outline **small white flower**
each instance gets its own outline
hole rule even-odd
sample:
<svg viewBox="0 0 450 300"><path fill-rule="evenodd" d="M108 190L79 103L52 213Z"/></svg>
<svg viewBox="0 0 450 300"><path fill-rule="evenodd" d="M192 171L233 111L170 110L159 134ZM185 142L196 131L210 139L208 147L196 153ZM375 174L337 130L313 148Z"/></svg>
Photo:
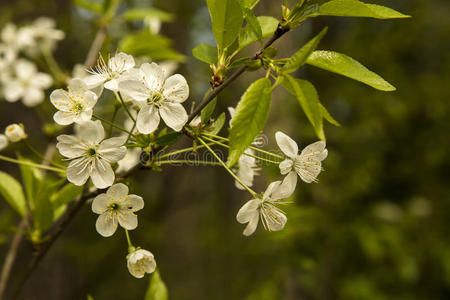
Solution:
<svg viewBox="0 0 450 300"><path fill-rule="evenodd" d="M7 126L5 130L5 134L9 141L15 143L13 142L18 142L22 140L27 138L27 134L24 131L23 125L21 124L12 124L8 126Z"/></svg>
<svg viewBox="0 0 450 300"><path fill-rule="evenodd" d="M85 78L84 79L89 89L93 89L104 86L105 88L115 92L119 91L118 90L118 80L121 74L122 74L126 71L131 69L135 66L135 62L133 56L120 52L113 57L108 60L108 63L105 62L102 56L99 57L97 66L89 71L92 75Z"/></svg>
<svg viewBox="0 0 450 300"><path fill-rule="evenodd" d="M275 135L277 143L281 150L288 158L281 162L279 166L281 174L284 175L292 171L296 172L302 180L308 183L315 181L321 170L321 162L327 157L328 153L325 142L323 141L319 141L311 144L304 148L300 154L298 154L298 147L295 141L285 134L279 131Z"/></svg>
<svg viewBox="0 0 450 300"><path fill-rule="evenodd" d="M17 51L22 50L26 50L36 46L35 43L32 32L29 27L23 27L18 29L17 26L11 23L7 23L3 28L0 35L2 41L10 47Z"/></svg>
<svg viewBox="0 0 450 300"><path fill-rule="evenodd" d="M96 229L99 234L105 237L113 235L117 228L118 224L127 230L132 230L136 228L138 224L137 216L133 213L144 208L144 202L142 197L132 194L128 196L128 187L120 182L111 186L107 191L108 192L99 195L92 201L92 211L95 213L101 215L97 218L96 225Z"/></svg>
<svg viewBox="0 0 450 300"><path fill-rule="evenodd" d="M8 145L8 139L4 134L0 134L0 151L4 150Z"/></svg>
<svg viewBox="0 0 450 300"><path fill-rule="evenodd" d="M153 273L156 268L156 262L152 253L146 250L142 249L138 249L130 254L127 261L127 266L130 274L137 278L141 278L144 277L145 273Z"/></svg>
<svg viewBox="0 0 450 300"><path fill-rule="evenodd" d="M50 96L50 101L59 111L55 113L53 117L55 122L61 125L68 125L74 123L79 123L90 120L92 116L94 107L98 99L95 93L87 89L87 86L83 80L77 78L70 80L67 91L62 89L54 90Z"/></svg>
<svg viewBox="0 0 450 300"><path fill-rule="evenodd" d="M14 71L13 76L8 78L7 82L4 83L4 96L7 101L11 102L15 102L21 99L26 106L32 107L38 105L44 100L45 96L44 90L50 87L53 81L51 76L45 73L38 72L36 65L21 58L14 66Z"/></svg>
<svg viewBox="0 0 450 300"><path fill-rule="evenodd" d="M104 129L100 121L87 121L79 125L76 135L61 135L56 138L58 142L56 146L61 154L71 160L66 172L67 179L74 184L79 186L82 185L91 177L93 184L98 188L105 188L112 185L116 176L110 165L122 159L125 155L127 147L123 146L126 138L122 137L115 137L104 140Z"/></svg>
<svg viewBox="0 0 450 300"><path fill-rule="evenodd" d="M144 63L139 70L130 73L119 82L119 88L122 93L135 100L141 103L141 108L137 117L137 128L140 133L148 134L156 130L159 124L161 117L169 127L176 131L180 131L187 121L188 116L184 108L181 104L189 97L189 88L185 79L182 75L178 74L173 75L166 79L162 68L155 63Z"/></svg>
<svg viewBox="0 0 450 300"><path fill-rule="evenodd" d="M291 173L282 181L272 182L268 187L261 198L252 199L242 206L237 215L236 219L240 224L248 223L243 233L246 237L254 233L257 227L260 218L265 229L269 231L278 231L283 229L287 221L287 218L283 212L283 211L275 206L279 204L286 204L286 202L282 200L291 196L295 189L297 178L295 173Z"/></svg>
<svg viewBox="0 0 450 300"><path fill-rule="evenodd" d="M14 63L17 57L17 53L13 48L8 46L8 45L0 43L0 68L3 72Z"/></svg>
<svg viewBox="0 0 450 300"><path fill-rule="evenodd" d="M55 28L57 23L52 19L47 17L38 17L33 23L30 27L32 31L32 35L38 45L51 51L53 50L55 46L57 41L64 39L65 35L64 31Z"/></svg>
<svg viewBox="0 0 450 300"><path fill-rule="evenodd" d="M254 155L254 151L248 147L240 157L237 164L237 168L235 172L237 176L243 183L249 187L253 186L254 176L258 174L257 172L259 169L257 162L255 158L248 155ZM238 181L235 181L235 186L241 190L246 190Z"/></svg>

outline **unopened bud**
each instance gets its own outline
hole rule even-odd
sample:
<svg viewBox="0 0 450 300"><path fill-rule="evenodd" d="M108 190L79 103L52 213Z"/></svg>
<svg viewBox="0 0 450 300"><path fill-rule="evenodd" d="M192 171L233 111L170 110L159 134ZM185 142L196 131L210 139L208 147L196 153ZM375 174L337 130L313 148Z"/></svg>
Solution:
<svg viewBox="0 0 450 300"><path fill-rule="evenodd" d="M12 124L8 126L7 126L5 130L5 134L9 141L12 142L19 142L19 141L27 138L27 134L24 131L23 125L21 124Z"/></svg>

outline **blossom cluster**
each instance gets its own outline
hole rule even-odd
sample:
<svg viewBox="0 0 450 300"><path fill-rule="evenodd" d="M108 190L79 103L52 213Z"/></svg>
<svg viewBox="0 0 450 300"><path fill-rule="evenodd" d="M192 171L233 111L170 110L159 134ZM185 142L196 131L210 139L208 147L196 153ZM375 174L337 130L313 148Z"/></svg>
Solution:
<svg viewBox="0 0 450 300"><path fill-rule="evenodd" d="M40 17L31 24L22 27L18 27L14 24L10 23L5 26L0 33L0 68L2 71L0 75L0 96L10 102L15 102L22 100L23 104L30 107L40 104L45 98L45 90L51 87L53 80L52 76L46 73L40 72L37 67L29 58L37 58L41 55L45 56L53 51L57 42L63 39L65 35L63 31L56 29L54 20L46 17Z"/></svg>

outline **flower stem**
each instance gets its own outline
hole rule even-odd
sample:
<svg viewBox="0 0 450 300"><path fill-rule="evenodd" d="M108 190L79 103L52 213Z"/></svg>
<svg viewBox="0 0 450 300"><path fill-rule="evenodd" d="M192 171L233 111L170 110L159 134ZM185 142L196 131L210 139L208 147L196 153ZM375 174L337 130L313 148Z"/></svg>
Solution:
<svg viewBox="0 0 450 300"><path fill-rule="evenodd" d="M0 160L2 160L18 164L26 165L38 168L61 173L64 173L65 171L64 169L53 167L48 166L34 163L26 161L19 160L8 157L1 155L0 156Z"/></svg>
<svg viewBox="0 0 450 300"><path fill-rule="evenodd" d="M108 137L111 137L112 133L113 126L112 124L114 123L117 113L119 109L119 106L114 105L114 109L112 117L110 122L111 122L108 132Z"/></svg>
<svg viewBox="0 0 450 300"><path fill-rule="evenodd" d="M124 229L125 231L127 241L129 249L134 248L134 246L132 245L128 230L126 229Z"/></svg>
<svg viewBox="0 0 450 300"><path fill-rule="evenodd" d="M256 192L255 192L240 180L234 173L220 158L210 147L202 138L198 137L198 141L206 147L210 152L219 162L230 174L233 178L245 188L252 196L256 198L258 196Z"/></svg>
<svg viewBox="0 0 450 300"><path fill-rule="evenodd" d="M222 165L218 162L203 161L197 160L163 160L161 161L157 161L158 164L180 164L194 164L192 165L200 164L218 166Z"/></svg>
<svg viewBox="0 0 450 300"><path fill-rule="evenodd" d="M94 114L93 117L99 120L108 124L113 127L118 129L126 133L130 134L130 132L122 127L117 125L114 123L108 120Z"/></svg>
<svg viewBox="0 0 450 300"><path fill-rule="evenodd" d="M116 98L119 102L121 102L122 105L131 119L132 119L135 124L136 122L136 120L131 113L125 103L122 98L118 92L114 92L114 94Z"/></svg>
<svg viewBox="0 0 450 300"><path fill-rule="evenodd" d="M190 147L183 149L175 151L165 154L162 155L157 157L157 159L169 157L174 155L179 154L190 151L193 151L197 149L204 148L204 146L203 145L199 145L195 147ZM213 143L209 143L208 145L213 145Z"/></svg>

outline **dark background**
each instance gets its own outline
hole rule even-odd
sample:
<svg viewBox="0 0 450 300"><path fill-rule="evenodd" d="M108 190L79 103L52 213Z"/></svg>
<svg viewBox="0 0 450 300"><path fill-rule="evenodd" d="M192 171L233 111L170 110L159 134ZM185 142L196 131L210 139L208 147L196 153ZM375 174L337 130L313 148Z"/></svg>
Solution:
<svg viewBox="0 0 450 300"><path fill-rule="evenodd" d="M249 198L248 193L237 190L232 179L223 169L215 167L165 167L162 173L143 171L136 174L131 183L131 190L145 198L145 209L139 213L139 226L131 235L135 243L153 252L172 299L342 299L346 300L413 299L450 299L450 177L448 100L450 96L450 2L436 0L374 1L413 16L411 20L388 20L324 17L309 20L300 28L288 34L275 44L281 57L290 55L326 25L330 29L319 48L333 50L350 55L397 87L397 92L383 93L346 78L307 66L295 76L310 80L316 85L322 102L343 126L325 125L329 154L317 184L301 183L297 186L294 203L286 208L288 223L282 232L266 232L260 227L249 239L241 234L244 226L235 221L236 212ZM139 280L130 276L126 268L126 240L121 230L110 238L101 238L94 229L96 215L86 206L50 251L28 284L24 294L33 299L85 299L88 293L96 299L143 299L149 278ZM68 36L60 44L55 54L62 67L70 71L74 64L83 62L96 31L93 17L68 1L21 0L0 2L0 25L10 21L23 25L42 15L53 17ZM162 25L162 33L174 40L174 48L187 56L186 62L177 71L186 77L191 87L191 100L200 99L208 88L209 68L191 57L191 49L202 42L213 43L208 12L204 0L163 0L157 1L127 1L130 6L154 6L174 14L176 21ZM294 138L301 148L317 139L296 100L279 88L274 93L270 118L264 131L269 140L267 148L275 150L274 133L280 129ZM38 113L20 104L12 104L1 101L0 106L0 129L13 122L23 122L37 148L44 149L45 143L38 137L42 119L51 120L52 109L41 108ZM218 111L234 106L248 85L262 74L246 73L219 97ZM19 219L5 203L0 202L0 257L4 257L9 239ZM255 185L256 191L263 191L269 182L281 178L276 167L265 167ZM256 9L257 15L280 16L280 1L261 0ZM13 271L11 284L15 283L27 261L30 248L24 243ZM1 163L0 167L19 178L17 166ZM104 48L114 54L117 40L111 37ZM112 36L120 31L120 23L111 27Z"/></svg>

